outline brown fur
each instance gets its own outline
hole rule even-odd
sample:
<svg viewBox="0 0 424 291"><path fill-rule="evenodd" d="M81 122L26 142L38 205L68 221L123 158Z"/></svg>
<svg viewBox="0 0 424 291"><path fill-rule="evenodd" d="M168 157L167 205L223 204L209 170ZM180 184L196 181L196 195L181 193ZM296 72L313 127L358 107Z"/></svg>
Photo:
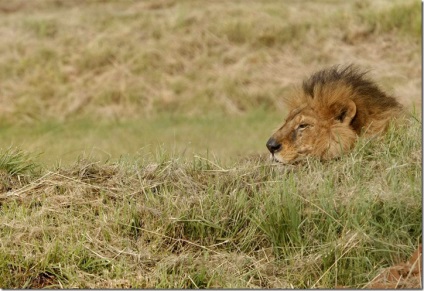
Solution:
<svg viewBox="0 0 424 291"><path fill-rule="evenodd" d="M285 122L271 137L268 141L267 146L271 152L274 159L284 163L292 163L308 156L313 156L325 159L329 159L337 157L351 149L359 135L377 135L385 131L390 120L400 115L403 110L401 105L392 97L386 94L375 84L364 77L365 74L351 65L343 68L334 67L317 72L303 82L302 89L295 94L285 98L285 102L290 112Z"/></svg>

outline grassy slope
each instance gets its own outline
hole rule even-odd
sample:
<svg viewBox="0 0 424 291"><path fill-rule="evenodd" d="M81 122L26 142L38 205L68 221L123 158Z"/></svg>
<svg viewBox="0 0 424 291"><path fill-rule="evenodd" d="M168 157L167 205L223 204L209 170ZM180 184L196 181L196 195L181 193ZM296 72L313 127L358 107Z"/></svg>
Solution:
<svg viewBox="0 0 424 291"><path fill-rule="evenodd" d="M0 165L3 170L2 189L7 190L0 195L1 209L0 285L4 287L36 287L51 286L69 288L153 287L172 288L219 287L260 288L301 288L346 286L354 288L364 287L382 268L406 259L417 245L422 235L421 156L420 124L413 120L407 127L392 129L382 141L361 140L353 152L338 160L323 163L312 159L303 165L288 167L270 164L258 159L239 162L225 169L216 161L198 157L186 162L161 151L149 158L143 156L107 164L86 160L79 161L72 166L40 172L32 166L31 160L20 153L10 152ZM12 171L19 164L19 170Z"/></svg>
<svg viewBox="0 0 424 291"><path fill-rule="evenodd" d="M244 160L239 157L263 152L265 139L286 114L279 97L315 69L336 63L354 62L372 70L371 75L388 91L396 95L409 108L420 104L421 68L419 6L416 1L312 1L308 2L288 1L283 6L273 1L172 1L14 1L0 2L0 114L1 118L0 147L4 149L13 144L32 152L43 152L40 157L17 150L2 150L0 157L0 286L14 288L39 287L156 287L171 288L194 287L330 288L341 285L357 288L364 287L381 268L405 259L416 247L422 234L421 173L421 123L411 120L409 126L391 130L383 140L361 140L352 154L327 163L311 160L302 166L282 167L254 157ZM74 161L84 152L91 158Z"/></svg>

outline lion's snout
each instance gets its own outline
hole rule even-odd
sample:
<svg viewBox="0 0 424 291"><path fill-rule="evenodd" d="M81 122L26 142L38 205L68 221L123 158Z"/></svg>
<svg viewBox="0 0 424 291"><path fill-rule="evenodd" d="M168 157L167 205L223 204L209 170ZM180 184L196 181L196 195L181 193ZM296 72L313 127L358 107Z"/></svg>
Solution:
<svg viewBox="0 0 424 291"><path fill-rule="evenodd" d="M278 142L275 138L271 137L267 142L266 145L268 149L272 155L282 149L282 144Z"/></svg>

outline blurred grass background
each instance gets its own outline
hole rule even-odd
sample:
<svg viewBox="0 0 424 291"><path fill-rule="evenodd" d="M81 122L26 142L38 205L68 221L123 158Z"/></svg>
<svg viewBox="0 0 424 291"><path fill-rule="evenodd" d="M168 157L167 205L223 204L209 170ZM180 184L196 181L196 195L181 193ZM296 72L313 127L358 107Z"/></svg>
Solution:
<svg viewBox="0 0 424 291"><path fill-rule="evenodd" d="M326 66L353 62L370 71L370 75L389 93L396 95L408 108L421 108L421 13L418 1L252 1L232 1L158 0L154 1L106 0L79 1L49 0L35 1L13 0L0 2L0 147L16 146L41 153L40 159L47 164L72 161L83 153L90 153L97 158L115 158L148 147L160 147L179 153L212 153L224 160L266 151L264 144L271 132L283 119L286 112L280 98L314 71Z"/></svg>

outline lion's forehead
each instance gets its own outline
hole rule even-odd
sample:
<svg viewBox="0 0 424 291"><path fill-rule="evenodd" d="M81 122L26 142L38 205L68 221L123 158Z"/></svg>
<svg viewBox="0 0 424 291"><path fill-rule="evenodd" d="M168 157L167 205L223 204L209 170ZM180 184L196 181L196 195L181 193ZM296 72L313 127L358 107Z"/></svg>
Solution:
<svg viewBox="0 0 424 291"><path fill-rule="evenodd" d="M312 108L308 107L302 107L304 108L296 109L292 110L289 114L287 118L285 123L292 123L293 125L298 123L305 122L316 122L318 118L316 115L316 113Z"/></svg>

